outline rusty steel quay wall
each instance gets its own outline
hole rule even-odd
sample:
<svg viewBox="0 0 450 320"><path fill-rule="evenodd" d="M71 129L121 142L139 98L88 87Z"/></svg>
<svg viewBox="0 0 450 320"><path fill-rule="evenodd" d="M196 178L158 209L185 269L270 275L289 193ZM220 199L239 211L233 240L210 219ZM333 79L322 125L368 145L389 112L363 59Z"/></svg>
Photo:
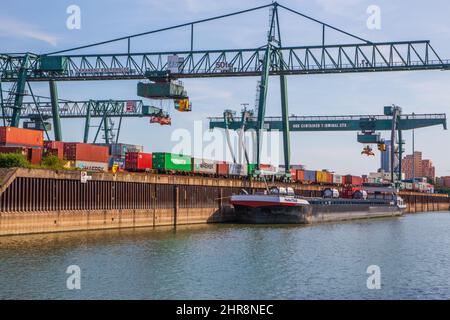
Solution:
<svg viewBox="0 0 450 320"><path fill-rule="evenodd" d="M265 187L265 183L230 179L221 179L202 177L123 173L114 174L108 173L92 173L92 180L81 184L79 171L56 171L36 169L0 169L0 235L117 228L171 226L190 224L230 222L234 220L233 211L229 204L229 197L243 188L249 191L254 192ZM403 196L409 205L409 212L449 210L449 197L408 193ZM306 196L320 196L321 186L292 184L297 193Z"/></svg>

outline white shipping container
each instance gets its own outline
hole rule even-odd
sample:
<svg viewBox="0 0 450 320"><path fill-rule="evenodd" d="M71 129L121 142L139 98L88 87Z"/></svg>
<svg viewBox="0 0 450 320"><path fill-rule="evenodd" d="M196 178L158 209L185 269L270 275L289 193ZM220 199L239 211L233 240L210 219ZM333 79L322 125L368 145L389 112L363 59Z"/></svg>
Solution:
<svg viewBox="0 0 450 320"><path fill-rule="evenodd" d="M342 184L342 175L334 174L333 177L333 183L336 184Z"/></svg>
<svg viewBox="0 0 450 320"><path fill-rule="evenodd" d="M207 160L195 158L192 158L192 171L194 172L211 174L215 174L216 172L216 167L217 165L215 161L211 160Z"/></svg>
<svg viewBox="0 0 450 320"><path fill-rule="evenodd" d="M247 167L246 165L236 164L229 164L229 175L232 176L247 176Z"/></svg>
<svg viewBox="0 0 450 320"><path fill-rule="evenodd" d="M99 162L87 161L82 161L78 160L76 161L72 161L74 167L79 168L83 170L90 171L108 171L108 163Z"/></svg>

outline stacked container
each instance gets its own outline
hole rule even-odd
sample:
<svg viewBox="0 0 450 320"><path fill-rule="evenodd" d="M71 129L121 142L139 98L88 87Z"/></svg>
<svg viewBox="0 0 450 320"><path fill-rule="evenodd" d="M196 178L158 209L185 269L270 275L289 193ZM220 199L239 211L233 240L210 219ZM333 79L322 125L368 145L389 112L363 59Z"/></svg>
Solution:
<svg viewBox="0 0 450 320"><path fill-rule="evenodd" d="M304 180L305 182L314 183L316 182L316 172L314 171L308 170L304 170Z"/></svg>
<svg viewBox="0 0 450 320"><path fill-rule="evenodd" d="M71 167L75 167L86 170L101 171L107 171L108 169L109 152L108 147L90 144L80 143L64 143L64 159L69 160L69 164Z"/></svg>
<svg viewBox="0 0 450 320"><path fill-rule="evenodd" d="M316 171L316 182L319 183L329 184L333 183L333 176L330 172L324 171Z"/></svg>
<svg viewBox="0 0 450 320"><path fill-rule="evenodd" d="M5 146L15 146L36 147L43 148L43 131L37 130L26 129L13 127L0 127L0 145Z"/></svg>
<svg viewBox="0 0 450 320"><path fill-rule="evenodd" d="M45 141L44 144L44 154L47 155L53 155L57 156L60 160L64 159L64 142L60 141Z"/></svg>
<svg viewBox="0 0 450 320"><path fill-rule="evenodd" d="M27 129L12 127L0 127L0 147L3 147L0 151L2 153L19 153L25 156L30 163L35 165L40 164L42 159L43 135L43 131L37 130Z"/></svg>
<svg viewBox="0 0 450 320"><path fill-rule="evenodd" d="M348 176L345 176L345 184L350 185L361 186L363 182L363 181L362 177L354 176L350 175L346 175Z"/></svg>
<svg viewBox="0 0 450 320"><path fill-rule="evenodd" d="M305 170L296 170L296 179L294 180L301 182L305 181Z"/></svg>
<svg viewBox="0 0 450 320"><path fill-rule="evenodd" d="M148 153L138 152L127 152L125 156L125 169L131 171L150 171L152 168L152 154Z"/></svg>
<svg viewBox="0 0 450 320"><path fill-rule="evenodd" d="M109 169L110 167L111 169L114 164L118 165L120 169L125 169L126 158L125 160L125 158L127 153L132 152L143 152L145 147L138 145L119 143L109 144L109 151L110 155L109 164Z"/></svg>

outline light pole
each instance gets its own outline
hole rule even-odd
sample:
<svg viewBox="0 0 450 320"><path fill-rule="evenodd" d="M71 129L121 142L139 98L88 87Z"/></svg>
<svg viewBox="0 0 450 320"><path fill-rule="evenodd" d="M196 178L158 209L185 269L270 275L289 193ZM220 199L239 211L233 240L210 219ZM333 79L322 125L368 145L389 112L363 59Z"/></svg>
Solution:
<svg viewBox="0 0 450 320"><path fill-rule="evenodd" d="M413 127L412 134L412 179L413 185L414 187L415 173L415 130ZM412 113L412 114L414 118L414 113Z"/></svg>

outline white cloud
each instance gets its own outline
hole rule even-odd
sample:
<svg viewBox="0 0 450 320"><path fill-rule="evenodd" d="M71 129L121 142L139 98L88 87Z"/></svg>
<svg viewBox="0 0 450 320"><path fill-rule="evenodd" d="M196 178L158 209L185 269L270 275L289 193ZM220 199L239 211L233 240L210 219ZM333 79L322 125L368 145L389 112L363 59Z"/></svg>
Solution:
<svg viewBox="0 0 450 320"><path fill-rule="evenodd" d="M33 25L20 21L11 18L1 17L0 30L0 36L13 37L28 38L42 41L47 43L56 47L58 38L53 35L39 30L39 28Z"/></svg>

